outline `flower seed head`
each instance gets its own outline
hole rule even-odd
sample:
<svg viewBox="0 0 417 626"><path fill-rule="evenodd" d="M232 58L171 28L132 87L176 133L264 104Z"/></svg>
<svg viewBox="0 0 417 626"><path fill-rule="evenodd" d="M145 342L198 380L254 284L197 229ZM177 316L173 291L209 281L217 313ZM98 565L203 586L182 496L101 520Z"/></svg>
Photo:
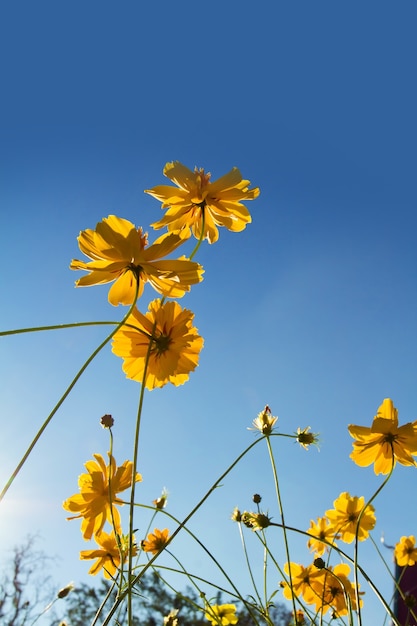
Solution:
<svg viewBox="0 0 417 626"><path fill-rule="evenodd" d="M110 428L113 426L114 422L114 420L112 416L108 414L105 414L102 418L101 416L100 422L104 429L105 428Z"/></svg>

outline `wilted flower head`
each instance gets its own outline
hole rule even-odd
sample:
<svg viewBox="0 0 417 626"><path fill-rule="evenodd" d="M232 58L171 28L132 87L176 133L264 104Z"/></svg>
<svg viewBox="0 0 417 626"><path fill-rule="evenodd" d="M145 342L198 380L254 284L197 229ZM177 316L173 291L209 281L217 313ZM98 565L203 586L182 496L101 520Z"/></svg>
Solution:
<svg viewBox="0 0 417 626"><path fill-rule="evenodd" d="M168 492L164 486L161 496L154 500L152 502L156 508L160 510L164 509L167 503Z"/></svg>
<svg viewBox="0 0 417 626"><path fill-rule="evenodd" d="M273 417L270 408L267 404L263 411L259 413L257 417L253 421L253 428L249 428L249 430L258 430L264 435L268 436L272 433L274 426L278 419L278 417Z"/></svg>
<svg viewBox="0 0 417 626"><path fill-rule="evenodd" d="M261 513L257 513L245 511L241 516L241 520L246 526L254 531L262 530L267 527L271 524L271 518L267 514Z"/></svg>
<svg viewBox="0 0 417 626"><path fill-rule="evenodd" d="M242 514L238 508L239 507L235 507L233 511L231 516L231 520L236 522L240 522L242 518Z"/></svg>
<svg viewBox="0 0 417 626"><path fill-rule="evenodd" d="M166 226L169 231L182 231L186 237L191 235L190 230L197 239L207 239L210 244L216 242L219 235L217 226L223 226L232 231L237 232L242 231L251 220L248 209L240 202L255 199L260 193L259 188L249 189L250 181L242 179L240 171L235 167L228 173L214 182L210 182L211 173L205 173L203 168L191 170L177 161L166 163L163 174L170 179L176 186L160 185L145 191L163 203L162 208L168 208L163 218L152 225L156 230Z"/></svg>
<svg viewBox="0 0 417 626"><path fill-rule="evenodd" d="M311 427L307 427L302 430L298 427L296 434L298 443L305 449L308 450L309 445L318 445L318 434L309 432Z"/></svg>

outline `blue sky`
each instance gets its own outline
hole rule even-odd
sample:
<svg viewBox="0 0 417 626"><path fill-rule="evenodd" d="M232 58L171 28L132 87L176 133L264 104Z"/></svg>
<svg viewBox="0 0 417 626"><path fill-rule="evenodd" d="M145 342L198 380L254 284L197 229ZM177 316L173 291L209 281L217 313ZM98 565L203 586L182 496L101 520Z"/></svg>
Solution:
<svg viewBox="0 0 417 626"><path fill-rule="evenodd" d="M207 169L215 179L235 166L262 191L259 199L248 204L254 222L240 235L221 231L219 243L202 247L198 259L205 266L205 279L181 303L195 312L195 323L206 340L199 367L185 386L146 393L139 466L144 478L138 494L148 504L166 485L171 495L169 511L181 518L253 437L246 429L267 402L286 433L308 425L321 434L320 452L299 450L292 442L277 440L277 457L288 523L307 529L310 520L324 513L342 490L369 497L381 482L370 469L359 469L350 460L349 422L368 425L384 397L393 397L403 423L416 419L416 168L415 3L276 2L178 3L45 2L5 3L0 10L2 96L0 106L0 208L3 226L1 327L5 329L76 321L121 319L124 309L107 304L107 287L74 290L77 274L67 269L71 258L80 258L76 235L113 212L146 228L163 215L157 202L142 190L164 182L162 168L171 159ZM88 580L86 564L78 562L78 551L85 548L77 522L67 522L60 502L77 491L77 478L93 452L107 453L108 440L98 421L105 412L115 416L115 455L119 463L130 457L139 386L123 376L120 361L107 350L100 354L52 422L0 509L0 546L2 558L29 533L39 532L41 547L58 556L57 582ZM2 483L6 480L33 435L85 359L105 335L105 328L6 337L1 342L3 431L0 443ZM244 590L250 591L236 530L227 519L234 507L250 508L252 493L262 493L264 506L278 519L266 453L259 449L226 481L192 525L213 550L223 556ZM376 502L376 541L383 531L389 544L417 530L409 505L415 478L413 468L397 468L388 488ZM210 569L197 552L186 548L193 572ZM369 591L364 615L378 621L382 616ZM294 539L294 560L308 562L307 550ZM378 573L378 560L363 546L369 569ZM141 306L155 296L148 288ZM145 531L146 519L138 519L137 526Z"/></svg>

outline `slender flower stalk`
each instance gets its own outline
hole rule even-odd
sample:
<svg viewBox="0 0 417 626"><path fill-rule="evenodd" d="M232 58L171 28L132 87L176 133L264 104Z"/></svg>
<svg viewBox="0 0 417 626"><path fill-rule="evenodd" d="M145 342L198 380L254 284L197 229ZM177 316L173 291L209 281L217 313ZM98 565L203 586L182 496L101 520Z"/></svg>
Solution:
<svg viewBox="0 0 417 626"><path fill-rule="evenodd" d="M133 538L134 524L135 489L135 483L133 480L132 484L129 514L129 540L128 563L128 623L132 624L133 615L132 604L132 591L133 583L131 583L133 568L134 544ZM140 391L138 408L135 428L132 473L133 477L137 469L139 445L139 439L142 413L148 366L151 352L152 343L150 341L144 363L142 383ZM156 324L154 323L153 333L155 329Z"/></svg>
<svg viewBox="0 0 417 626"><path fill-rule="evenodd" d="M137 297L138 284L137 286L135 300L123 318L112 331L99 345L92 353L85 362L75 376L38 431L18 464L0 493L0 502L4 497L16 477L20 471L45 430L80 378L87 368L99 353L109 342L118 330L122 327L134 308ZM80 325L86 325L85 323Z"/></svg>
<svg viewBox="0 0 417 626"><path fill-rule="evenodd" d="M266 436L266 441L272 469L275 488L278 504L282 525L284 544L287 562L290 562L290 556L286 525L285 523L284 512L281 497L278 479L278 475L276 467L272 448L269 436ZM296 609L297 609L294 595L292 595L292 601L294 614L296 614ZM289 571L289 578L291 589L292 587L292 579L291 568Z"/></svg>
<svg viewBox="0 0 417 626"><path fill-rule="evenodd" d="M218 478L178 526L171 535L167 545L172 542L175 537L202 506L211 495L222 483L226 477L250 451L265 438L261 437L250 444L228 467ZM102 626L108 626L117 610L120 605L128 595L128 589L121 591L103 622ZM140 580L158 557L158 555L154 555L135 577L131 581L130 587L134 587ZM91 626L94 626L97 622L98 618L97 615Z"/></svg>
<svg viewBox="0 0 417 626"><path fill-rule="evenodd" d="M74 328L86 326L113 325L119 326L120 321L90 321L88 322L78 322L74 323L60 324L37 327L32 327L15 329L4 331L0 331L0 337L4 336L34 332L46 331L53 330L60 330L70 328Z"/></svg>
<svg viewBox="0 0 417 626"><path fill-rule="evenodd" d="M247 550L246 545L244 534L242 531L242 523L240 519L236 520L238 524L241 541L244 555L249 574L254 591L260 606L262 605L262 601L259 593L253 573L252 568Z"/></svg>
<svg viewBox="0 0 417 626"><path fill-rule="evenodd" d="M367 508L371 506L373 501L387 484L393 472L395 465L394 457L392 457L392 463L390 472L383 482L371 497L366 503L359 515L356 526L354 549L354 581L356 597L358 626L362 626L361 605L359 599L358 570L359 572L358 553L358 548L360 527L362 516L366 515Z"/></svg>
<svg viewBox="0 0 417 626"><path fill-rule="evenodd" d="M251 607L245 598L240 593L233 581L224 569L221 564L204 544L185 524L182 528L201 548L205 552L212 562L213 562L230 585L236 598L245 605L250 614L251 612ZM160 512L174 522L179 526L181 525L181 521L167 511L160 509ZM150 507L149 505L137 504L138 507L151 510L154 514L151 521L148 525L148 529L145 534L147 536L152 521L156 515L156 511L154 511L154 507ZM215 586L221 591L229 594L232 592L219 588L221 587ZM260 599L259 597L260 605L261 603Z"/></svg>

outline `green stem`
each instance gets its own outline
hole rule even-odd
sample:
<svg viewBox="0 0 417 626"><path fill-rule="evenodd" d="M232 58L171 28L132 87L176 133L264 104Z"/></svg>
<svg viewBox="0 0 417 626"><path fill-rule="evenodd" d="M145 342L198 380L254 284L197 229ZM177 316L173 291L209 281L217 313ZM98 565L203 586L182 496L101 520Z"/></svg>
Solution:
<svg viewBox="0 0 417 626"><path fill-rule="evenodd" d="M124 317L117 325L115 329L109 334L93 352L80 369L67 388L40 428L7 482L0 494L0 502L4 497L14 480L18 474L35 446L52 419L72 390L84 372L90 364L99 353L112 338L129 316L134 308L137 296L137 292L133 303ZM82 323L79 325L91 325L97 323ZM63 327L68 327L71 325L64 325ZM110 322L103 322L106 324Z"/></svg>
<svg viewBox="0 0 417 626"><path fill-rule="evenodd" d="M389 474L371 497L366 503L358 516L355 532L354 555L354 575L355 593L357 608L358 626L362 626L362 618L359 594L358 575L358 547L359 541L358 537L360 528L360 522L365 511L386 485L391 477L394 469L395 463L394 451L392 449L392 465Z"/></svg>
<svg viewBox="0 0 417 626"><path fill-rule="evenodd" d="M276 493L282 525L284 544L285 549L286 557L288 563L289 581L291 589L292 591L292 578L290 556L287 534L283 508L280 491L277 472L273 453L271 443L268 436L266 440L272 468L275 486ZM296 603L294 594L292 592L292 600L294 616L296 615Z"/></svg>
<svg viewBox="0 0 417 626"><path fill-rule="evenodd" d="M120 579L119 588L121 588L123 581L123 563L124 559L122 542L115 522L113 504L112 477L113 444L113 434L110 426L109 429L109 435L110 443L108 471L108 488L110 508L111 522L113 529L114 536L116 541L119 552L120 558Z"/></svg>
<svg viewBox="0 0 417 626"><path fill-rule="evenodd" d="M219 562L197 536L184 525L183 530L192 537L192 538L205 552L214 563L231 586L234 591L234 595L243 603L247 605L246 601L240 593L238 589L235 585L230 577L224 569ZM175 517L166 511L161 510L160 512L162 513L179 525L182 523ZM152 509L154 508L147 505L140 504L135 505L143 508Z"/></svg>
<svg viewBox="0 0 417 626"><path fill-rule="evenodd" d="M246 562L250 577L254 590L256 596L260 605L262 606L262 601L256 585L256 583L253 574L252 569L247 551L246 544L242 530L242 526L241 522L238 522L239 530L240 535L243 549Z"/></svg>
<svg viewBox="0 0 417 626"><path fill-rule="evenodd" d="M135 496L135 491L137 466L139 445L139 439L142 413L148 366L153 343L152 339L150 339L146 355L140 393L135 430L134 446L132 472L132 482L129 513L129 542L128 565L128 584L127 588L128 596L128 626L133 625L132 596L132 587L131 580L133 568L133 536ZM156 319L152 331L152 336L154 336L156 325ZM161 302L162 305L164 297Z"/></svg>
<svg viewBox="0 0 417 626"><path fill-rule="evenodd" d="M222 481L251 449L265 439L265 437L260 437L247 447L233 462L227 469L215 482L184 519L170 537L166 545L168 545L201 507L213 492L213 491L219 487ZM128 593L127 590L121 593L110 610L103 623L102 626L108 626L119 605L125 598ZM154 555L143 568L139 574L137 574L133 580L129 582L132 587L138 583L148 568L152 566L158 555ZM95 620L91 626L95 625L96 621Z"/></svg>
<svg viewBox="0 0 417 626"><path fill-rule="evenodd" d="M200 576L196 574L190 574L190 576L202 583L208 585L217 591L225 594L230 596L237 601L241 601L243 597L234 593L230 590L224 588L219 585ZM157 566L152 566L152 570L158 573L158 570L162 570L173 573L178 574L184 575L184 572L167 566L159 565ZM175 588L165 581L167 585L171 590L176 591ZM248 606L253 606L246 601L243 602Z"/></svg>
<svg viewBox="0 0 417 626"><path fill-rule="evenodd" d="M92 624L95 624L103 610L107 602L111 596L111 594L116 584L115 580L109 588L104 598L99 607L93 620Z"/></svg>
<svg viewBox="0 0 417 626"><path fill-rule="evenodd" d="M189 260L192 260L197 253L199 249L204 238L205 218L205 214L204 205L201 209L202 213L202 224L200 234L200 236L196 245L189 258Z"/></svg>
<svg viewBox="0 0 417 626"><path fill-rule="evenodd" d="M357 565L358 570L377 597L386 611L392 619L395 626L401 626L392 613L391 609L381 593L365 570L358 564ZM303 535L309 538L320 539L321 542L324 543L353 565L354 565L354 558L350 557L347 553L324 538L320 538L308 532L287 525L286 527L287 531L295 532L295 533ZM272 522L268 525L282 528L282 525L277 523Z"/></svg>
<svg viewBox="0 0 417 626"><path fill-rule="evenodd" d="M37 327L32 327L19 329L15 329L6 331L0 331L0 336L5 336L33 332L53 330L60 330L68 328L81 327L88 326L111 325L117 325L120 323L117 321L92 321L90 322L81 322L53 325Z"/></svg>

